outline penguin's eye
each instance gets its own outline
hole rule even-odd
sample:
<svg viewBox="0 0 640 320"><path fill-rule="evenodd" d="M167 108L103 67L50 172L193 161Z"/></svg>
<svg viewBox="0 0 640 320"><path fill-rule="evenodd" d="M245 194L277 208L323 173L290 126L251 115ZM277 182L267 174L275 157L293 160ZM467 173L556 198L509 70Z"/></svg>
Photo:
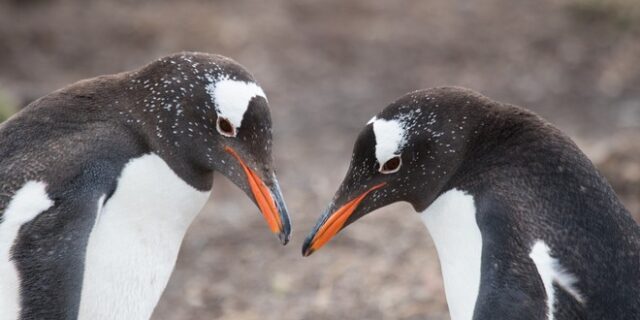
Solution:
<svg viewBox="0 0 640 320"><path fill-rule="evenodd" d="M389 174L397 172L400 168L402 163L401 156L397 155L388 160L380 167L379 171L384 174Z"/></svg>
<svg viewBox="0 0 640 320"><path fill-rule="evenodd" d="M217 119L216 127L218 132L224 136L230 137L234 137L236 136L236 132L235 128L228 119L219 116Z"/></svg>

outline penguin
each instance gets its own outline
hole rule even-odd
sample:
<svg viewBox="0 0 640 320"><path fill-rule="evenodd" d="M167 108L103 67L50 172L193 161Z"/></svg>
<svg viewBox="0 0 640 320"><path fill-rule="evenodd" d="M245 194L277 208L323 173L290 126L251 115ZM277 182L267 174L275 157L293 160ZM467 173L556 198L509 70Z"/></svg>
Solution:
<svg viewBox="0 0 640 320"><path fill-rule="evenodd" d="M538 116L526 109L492 100L470 90L454 87L440 87L409 93L395 101L370 120L357 138L348 171L330 204L303 245L303 255L307 256L320 248L342 229L375 209L400 201L410 203L426 226L435 244L441 267L446 297L452 319L550 319L640 319L640 229L607 182L590 161L566 135Z"/></svg>
<svg viewBox="0 0 640 320"><path fill-rule="evenodd" d="M174 268L181 242L189 225L207 201L212 188L214 171L227 177L257 204L270 229L284 245L289 240L291 229L287 210L276 178L272 155L272 123L266 95L250 73L235 61L219 55L185 52L161 58L137 70L80 81L36 100L0 126L0 319L149 319Z"/></svg>

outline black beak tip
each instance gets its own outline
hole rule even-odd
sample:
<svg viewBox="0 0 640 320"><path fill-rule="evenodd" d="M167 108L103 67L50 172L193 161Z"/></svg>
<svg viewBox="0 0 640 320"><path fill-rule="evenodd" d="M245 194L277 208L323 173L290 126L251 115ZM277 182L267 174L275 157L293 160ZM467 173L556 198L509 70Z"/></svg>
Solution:
<svg viewBox="0 0 640 320"><path fill-rule="evenodd" d="M283 246L287 244L290 240L291 234L291 223L290 225L288 214L284 211L279 211L285 213L281 214L281 218L283 221L283 225L281 230L279 234L278 232L278 237ZM286 211L286 207L282 207L280 208L285 208Z"/></svg>
<svg viewBox="0 0 640 320"><path fill-rule="evenodd" d="M290 233L288 232L283 231L278 234L278 237L283 246L287 244L289 242L290 238Z"/></svg>
<svg viewBox="0 0 640 320"><path fill-rule="evenodd" d="M291 231L292 231L288 210L284 202L279 186L276 181L274 186L271 187L271 192L278 211L279 216L281 220L281 230L278 237L282 245L286 245L290 240Z"/></svg>
<svg viewBox="0 0 640 320"><path fill-rule="evenodd" d="M305 257L307 257L311 255L314 251L312 248L312 238L310 237L305 240L305 241L302 248L302 255Z"/></svg>

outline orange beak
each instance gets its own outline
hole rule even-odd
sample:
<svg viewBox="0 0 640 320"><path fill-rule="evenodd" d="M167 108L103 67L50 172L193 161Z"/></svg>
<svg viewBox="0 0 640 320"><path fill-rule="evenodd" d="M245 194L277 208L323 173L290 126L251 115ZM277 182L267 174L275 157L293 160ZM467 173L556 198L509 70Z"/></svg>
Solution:
<svg viewBox="0 0 640 320"><path fill-rule="evenodd" d="M328 217L321 225L322 226L316 228L317 231L305 241L303 248L303 255L308 256L328 242L332 238L340 231L348 219L367 195L373 191L383 187L387 183L382 183L372 187L354 199L345 204Z"/></svg>
<svg viewBox="0 0 640 320"><path fill-rule="evenodd" d="M283 244L287 243L289 239L290 227L288 216L278 187L275 188L276 197L278 201L274 200L274 194L266 185L260 177L250 168L246 164L240 157L235 150L225 145L225 151L232 155L240 164L246 174L249 186L255 200L271 231L278 235ZM282 208L279 211L278 207Z"/></svg>

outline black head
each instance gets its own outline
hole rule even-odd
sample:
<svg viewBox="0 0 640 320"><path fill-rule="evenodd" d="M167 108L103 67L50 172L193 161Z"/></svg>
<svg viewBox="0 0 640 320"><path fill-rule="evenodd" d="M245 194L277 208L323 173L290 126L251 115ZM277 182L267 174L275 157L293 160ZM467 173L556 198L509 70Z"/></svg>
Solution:
<svg viewBox="0 0 640 320"><path fill-rule="evenodd" d="M139 122L153 149L166 159L180 173L197 188L210 189L212 181L212 172L216 171L224 175L240 188L258 205L272 232L277 233L284 245L288 241L291 229L287 212L275 174L272 153L272 125L269 107L266 95L250 73L238 63L226 57L200 53L182 53L159 59L129 76L127 86L131 94L136 96L135 103L136 107L125 112L137 113L129 121Z"/></svg>
<svg viewBox="0 0 640 320"><path fill-rule="evenodd" d="M418 211L424 211L450 182L466 158L469 144L486 114L479 109L491 104L489 100L474 92L459 88L446 87L413 92L398 99L369 121L358 137L355 144L349 169L342 183L328 207L305 242L302 253L307 256L323 245L346 226L374 210L399 201L409 202Z"/></svg>

